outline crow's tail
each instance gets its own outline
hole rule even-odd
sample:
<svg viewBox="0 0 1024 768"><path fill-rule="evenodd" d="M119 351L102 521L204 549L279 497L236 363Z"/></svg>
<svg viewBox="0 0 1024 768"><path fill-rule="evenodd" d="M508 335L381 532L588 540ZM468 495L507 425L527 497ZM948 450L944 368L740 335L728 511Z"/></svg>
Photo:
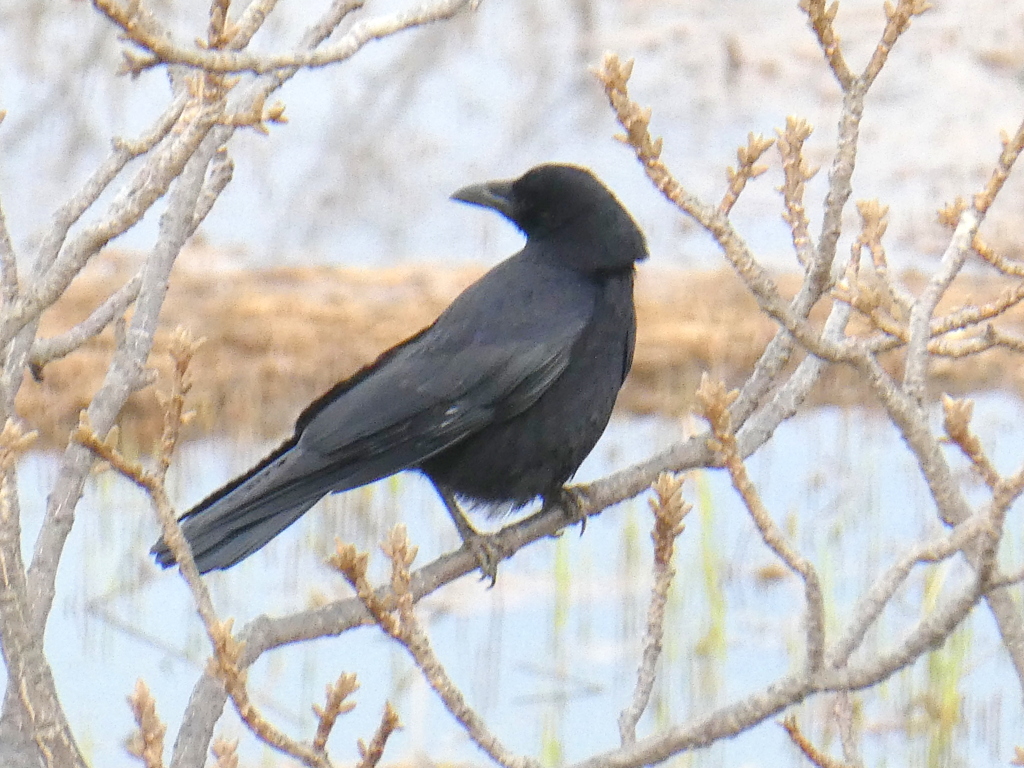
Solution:
<svg viewBox="0 0 1024 768"><path fill-rule="evenodd" d="M213 493L183 516L180 522L200 573L228 568L259 549L295 521L322 497L336 488L337 470L326 465L322 457L312 456L290 440L246 474ZM173 555L162 538L150 549L159 564L165 568L176 564Z"/></svg>

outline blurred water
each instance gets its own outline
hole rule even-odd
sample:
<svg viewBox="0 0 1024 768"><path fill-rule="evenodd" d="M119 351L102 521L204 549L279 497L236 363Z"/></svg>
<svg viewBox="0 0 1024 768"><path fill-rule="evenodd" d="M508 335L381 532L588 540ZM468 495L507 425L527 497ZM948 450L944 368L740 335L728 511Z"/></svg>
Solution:
<svg viewBox="0 0 1024 768"><path fill-rule="evenodd" d="M650 553L647 501L637 499L591 520L582 538L573 531L531 547L503 565L494 590L470 575L419 606L438 654L468 698L512 749L571 761L617 745L616 719L632 690L646 607ZM172 735L209 650L180 578L156 569L145 554L158 526L135 487L107 473L91 483L63 559L57 599L45 641L64 704L90 759L97 765L132 765L120 743L133 727L125 698L140 676L151 687ZM770 582L759 575L772 559L721 472L703 472L688 481L684 495L697 504L678 543L663 662L650 711L640 732L707 712L765 685L792 667L802 648L800 587L792 577ZM832 633L840 626L854 599L910 542L940 530L913 461L891 428L867 410L824 409L802 415L780 429L775 439L748 463L771 513L823 573ZM1020 691L988 614L978 610L958 632L956 641L878 689L861 694L865 758L870 765L976 765L1006 763L1022 725ZM310 738L315 726L310 704L322 702L324 686L346 670L359 674L358 707L337 724L329 749L338 760L356 759L355 740L371 736L386 699L393 701L405 726L388 744L387 762L426 756L445 763L486 761L452 722L400 649L374 629L362 628L339 638L274 651L254 667L250 678L257 702L274 721L296 736ZM347 593L340 579L321 564L337 536L370 550L377 579L384 571L376 542L397 519L407 523L422 564L458 543L442 507L423 480L410 473L325 501L273 543L234 569L207 578L220 613L241 624L263 613L278 615ZM617 418L577 476L583 481L635 462L681 437L685 425L660 418ZM211 440L184 446L174 468L173 493L183 509L258 456L262 448ZM768 723L692 757L691 765L775 766L800 763L779 726ZM1024 404L1005 396L990 395L978 399L975 426L1003 471L1017 466L1024 455ZM56 467L52 454L27 456L19 470L28 550ZM920 614L925 581L916 574L898 594L865 649L888 648ZM926 760L943 734L932 713L937 695L959 692L961 717L939 764ZM835 747L834 733L823 730L832 703L823 696L795 710L811 738ZM1021 520L1015 510L1003 563L1020 562ZM956 585L967 572L956 562L938 568L940 580ZM243 762L266 764L252 738L242 735ZM241 734L232 712L217 731L229 737Z"/></svg>

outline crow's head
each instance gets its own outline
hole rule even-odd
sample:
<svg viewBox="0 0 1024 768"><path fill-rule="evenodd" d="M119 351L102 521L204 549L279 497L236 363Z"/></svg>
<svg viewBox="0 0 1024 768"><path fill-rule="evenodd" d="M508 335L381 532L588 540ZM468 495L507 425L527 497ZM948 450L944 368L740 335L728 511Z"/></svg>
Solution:
<svg viewBox="0 0 1024 768"><path fill-rule="evenodd" d="M575 267L589 271L622 269L647 256L646 241L633 219L614 195L584 167L562 164L545 164L533 168L517 179L494 181L462 188L452 195L453 199L494 209L509 219L526 235L531 246L545 245L552 257L571 261Z"/></svg>

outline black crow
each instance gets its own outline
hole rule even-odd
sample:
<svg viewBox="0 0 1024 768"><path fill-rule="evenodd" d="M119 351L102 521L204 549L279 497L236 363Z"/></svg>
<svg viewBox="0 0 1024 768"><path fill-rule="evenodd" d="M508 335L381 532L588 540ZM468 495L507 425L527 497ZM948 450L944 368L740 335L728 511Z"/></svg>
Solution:
<svg viewBox="0 0 1024 768"><path fill-rule="evenodd" d="M618 392L631 366L635 340L634 263L648 256L644 236L622 204L588 170L571 165L549 164L535 167L517 179L470 186L455 192L452 199L496 209L526 234L526 246L463 291L432 325L382 354L377 360L338 384L300 413L292 437L248 472L208 496L180 519L200 572L228 568L265 545L327 494L349 490L405 470L419 470L433 482L465 541L493 581L496 565L480 548L482 540L459 510L457 499L513 510L539 497L546 503L566 503L563 487L595 445L607 425ZM173 565L174 558L161 539L152 549L162 567Z"/></svg>

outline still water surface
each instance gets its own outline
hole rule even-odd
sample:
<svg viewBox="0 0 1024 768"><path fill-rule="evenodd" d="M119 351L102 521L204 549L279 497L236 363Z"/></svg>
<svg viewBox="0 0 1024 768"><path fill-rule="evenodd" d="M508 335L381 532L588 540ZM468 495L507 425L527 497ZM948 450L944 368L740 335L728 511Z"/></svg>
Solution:
<svg viewBox="0 0 1024 768"><path fill-rule="evenodd" d="M646 607L650 553L647 501L638 500L607 511L578 533L539 543L502 564L496 589L468 576L419 605L436 650L471 702L512 749L554 760L576 760L617 745L616 717L631 695ZM125 698L140 677L152 688L171 741L209 649L180 578L157 570L145 555L158 527L141 493L110 473L97 477L82 504L62 567L46 643L64 704L93 765L136 765L120 745L133 726ZM676 548L677 580L670 598L663 665L652 705L640 731L685 720L761 688L790 669L802 653L801 588L794 578L767 579L762 569L774 562L721 472L702 472L688 480L684 494L696 505ZM914 462L890 426L867 410L822 409L797 417L748 463L771 512L823 574L833 637L859 593L912 542L940 530ZM862 695L865 760L869 765L982 765L1008 762L1023 723L1020 691L988 614L977 610L945 648L875 690ZM329 747L334 758L356 759L355 740L371 737L386 699L394 703L405 727L391 739L385 758L484 763L415 672L405 652L373 629L364 627L345 636L277 651L258 662L249 676L257 701L269 717L294 736L310 739L316 725L310 704L323 702L324 686L346 670L359 675L358 707L339 721ZM336 536L371 550L378 579L385 563L375 544L395 521L404 521L420 548L419 565L456 546L458 538L426 481L410 473L325 501L267 548L230 571L208 578L218 610L240 626L259 614L279 615L348 593L342 579L321 564ZM690 425L662 418L617 418L577 477L586 481L638 461L685 435ZM260 456L264 447L209 440L183 446L170 485L182 509ZM771 722L695 756L687 765L774 766L801 763L778 725ZM990 394L977 402L975 426L1004 472L1024 459L1024 405L1007 397ZM950 562L900 590L865 650L888 648L921 613L922 594L965 578L964 566ZM27 540L31 543L57 465L53 454L35 453L19 467ZM821 696L796 711L806 734L837 750L834 734L824 728L832 702ZM961 718L951 734L936 723L935 704L952 693ZM1014 511L1003 565L1021 561L1020 510ZM280 765L257 746L243 734L242 759L251 765ZM241 731L229 713L219 731L232 739Z"/></svg>

